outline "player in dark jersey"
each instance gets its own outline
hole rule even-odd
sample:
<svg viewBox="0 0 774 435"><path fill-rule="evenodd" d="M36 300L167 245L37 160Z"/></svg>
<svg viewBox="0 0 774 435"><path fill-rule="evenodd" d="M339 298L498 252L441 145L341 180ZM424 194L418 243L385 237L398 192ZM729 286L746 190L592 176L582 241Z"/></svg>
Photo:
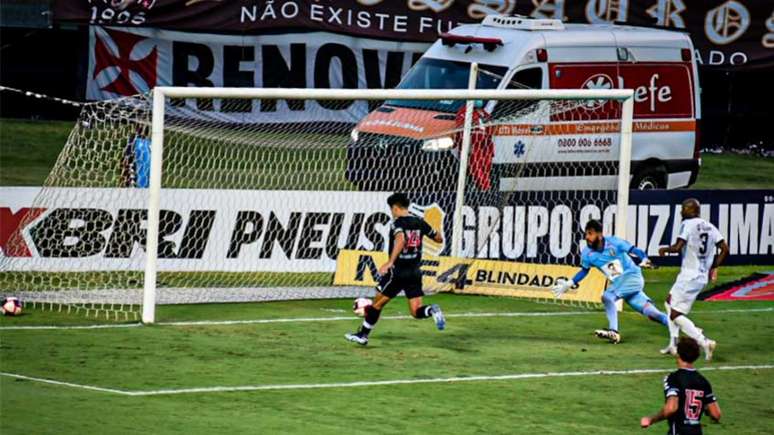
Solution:
<svg viewBox="0 0 774 435"><path fill-rule="evenodd" d="M682 337L677 345L677 360L678 370L668 375L664 380L665 400L665 405L657 414L649 417L642 417L640 424L644 428L664 419L668 420L669 426L668 434L675 435L699 435L703 433L700 421L702 415L705 411L717 423L721 417L721 411L713 392L710 383L694 368L693 363L699 356L700 350L698 343L694 339L687 337Z"/></svg>
<svg viewBox="0 0 774 435"><path fill-rule="evenodd" d="M376 288L377 292L374 303L366 308L364 321L358 333L350 333L345 336L348 340L363 345L367 345L369 334L378 320L384 306L393 298L403 291L408 299L410 312L415 319L433 317L438 329L442 331L445 327L445 319L438 304L423 305L422 276L420 269L423 239L426 236L438 243L443 242L443 236L422 219L411 215L408 210L410 202L406 194L396 193L387 198L394 221L390 228L389 245L389 261L379 268L380 279Z"/></svg>

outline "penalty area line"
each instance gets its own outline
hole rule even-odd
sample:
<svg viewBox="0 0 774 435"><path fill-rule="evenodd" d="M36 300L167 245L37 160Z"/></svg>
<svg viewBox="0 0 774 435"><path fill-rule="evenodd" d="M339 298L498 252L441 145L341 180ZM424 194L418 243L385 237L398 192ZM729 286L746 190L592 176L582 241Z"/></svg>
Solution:
<svg viewBox="0 0 774 435"><path fill-rule="evenodd" d="M630 375L665 373L671 371L673 368L632 369L626 370L604 370L557 372L522 373L499 375L487 375L416 379L399 379L389 380L307 384L279 384L205 387L172 389L144 390L122 390L70 383L9 373L0 372L2 376L42 383L127 396L153 396L241 392L295 390L308 390L402 385L413 384L445 384L467 382L486 382L530 379L576 377ZM700 368L702 372L711 371L726 371L774 369L774 364L765 364L761 365L713 366Z"/></svg>
<svg viewBox="0 0 774 435"><path fill-rule="evenodd" d="M191 321L156 322L154 326L172 327L181 326L217 326L263 324L349 321L358 320L356 316L327 316L323 317L307 317L233 320L213 321L209 320ZM445 318L499 318L522 317L553 317L599 315L601 311L556 311L552 312L481 312L449 313L445 314ZM52 325L26 326L6 326L0 327L0 331L15 330L70 330L128 328L143 326L140 322L129 324L108 324L61 326ZM774 307L766 308L736 309L706 310L693 311L690 315L704 315L736 313L774 312ZM398 320L412 320L413 317L406 315L381 316L381 319ZM625 314L640 315L633 312L626 312Z"/></svg>

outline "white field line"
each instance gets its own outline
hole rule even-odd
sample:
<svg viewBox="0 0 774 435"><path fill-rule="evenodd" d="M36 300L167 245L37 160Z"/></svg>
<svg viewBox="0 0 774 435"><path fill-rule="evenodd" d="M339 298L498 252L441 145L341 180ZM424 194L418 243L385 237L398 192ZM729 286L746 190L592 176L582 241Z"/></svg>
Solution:
<svg viewBox="0 0 774 435"><path fill-rule="evenodd" d="M125 323L121 324L102 324L80 325L63 326L51 325L18 326L12 326L0 327L0 331L7 330L78 330L103 329L126 328L130 328L143 326L142 323Z"/></svg>
<svg viewBox="0 0 774 435"><path fill-rule="evenodd" d="M132 392L128 391L101 387L60 381L49 379L33 377L12 373L0 372L0 376L8 377L41 383L68 387L87 390L109 393L123 395L131 395Z"/></svg>
<svg viewBox="0 0 774 435"><path fill-rule="evenodd" d="M280 384L229 386L222 386L191 388L147 390L122 390L57 381L49 379L31 377L12 373L0 372L0 376L3 376L43 383L128 396L149 396L216 393L262 391L323 389L416 384L445 383L476 382L550 378L649 374L670 372L674 368L653 368L651 369L603 370L558 372L519 373L515 374L416 379L404 379L333 383L305 384ZM700 371L726 371L774 369L774 364L763 364L761 365L719 366L702 367Z"/></svg>
<svg viewBox="0 0 774 435"><path fill-rule="evenodd" d="M321 317L278 318L216 321L193 321L159 322L154 325L158 326L214 326L254 324L289 323L347 321L358 320L353 316L326 316ZM567 312L496 312L470 313L452 313L446 314L446 318L478 318L489 317L494 318L501 317L505 318L512 317L551 317L597 315L602 312L596 311L571 311ZM0 331L11 330L69 330L126 328L143 326L139 323L130 323L128 324L108 324L65 326L48 325L34 326L10 326L0 327ZM765 308L708 310L693 311L690 316L735 313L774 312L774 306ZM409 320L414 318L406 315L381 316L382 319L399 320ZM630 311L626 314L635 314Z"/></svg>

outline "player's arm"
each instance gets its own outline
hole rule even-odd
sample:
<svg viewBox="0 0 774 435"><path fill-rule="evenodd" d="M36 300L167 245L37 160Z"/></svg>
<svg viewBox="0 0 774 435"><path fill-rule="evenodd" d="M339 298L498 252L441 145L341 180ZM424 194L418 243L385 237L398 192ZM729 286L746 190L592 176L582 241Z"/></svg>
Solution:
<svg viewBox="0 0 774 435"><path fill-rule="evenodd" d="M670 395L667 399L664 405L660 411L654 415L642 417L640 423L642 428L646 428L657 422L667 419L678 411L679 401L677 395Z"/></svg>
<svg viewBox="0 0 774 435"><path fill-rule="evenodd" d="M714 258L712 266L711 265L709 276L712 281L716 281L717 277L717 270L720 265L724 262L727 257L729 253L729 246L725 240L721 239L716 245L719 250L718 255Z"/></svg>
<svg viewBox="0 0 774 435"><path fill-rule="evenodd" d="M682 238L678 237L676 241L673 245L668 246L659 248L659 256L664 256L668 254L675 253L680 253L685 245L686 241Z"/></svg>
<svg viewBox="0 0 774 435"><path fill-rule="evenodd" d="M437 243L443 243L443 236L440 231L437 231L430 226L427 222L423 220L422 223L422 229L423 235L427 236Z"/></svg>
<svg viewBox="0 0 774 435"><path fill-rule="evenodd" d="M637 263L640 267L645 268L652 268L653 266L645 251L633 245L629 248L628 253L631 257L632 254L638 260Z"/></svg>
<svg viewBox="0 0 774 435"><path fill-rule="evenodd" d="M681 253L688 239L689 231L684 221L681 225L677 238L674 244L666 247L659 248L659 256L663 256L674 253Z"/></svg>
<svg viewBox="0 0 774 435"><path fill-rule="evenodd" d="M397 260L405 245L405 233L401 230L395 233L395 243L392 251L389 258L388 262L381 266L379 270L379 274L382 275L386 274L393 266L396 260Z"/></svg>
<svg viewBox="0 0 774 435"><path fill-rule="evenodd" d="M630 257L634 257L635 263L644 268L649 268L653 267L653 266L645 251L623 239L617 238L617 242L618 248L627 253Z"/></svg>
<svg viewBox="0 0 774 435"><path fill-rule="evenodd" d="M718 422L720 421L722 414L719 406L717 402L712 402L714 403L709 404L706 409L706 413L711 417L713 421Z"/></svg>
<svg viewBox="0 0 774 435"><path fill-rule="evenodd" d="M712 420L716 422L719 422L722 414L716 397L713 392L711 386L708 382L707 385L704 389L704 397L703 401L705 406L705 414L709 415Z"/></svg>

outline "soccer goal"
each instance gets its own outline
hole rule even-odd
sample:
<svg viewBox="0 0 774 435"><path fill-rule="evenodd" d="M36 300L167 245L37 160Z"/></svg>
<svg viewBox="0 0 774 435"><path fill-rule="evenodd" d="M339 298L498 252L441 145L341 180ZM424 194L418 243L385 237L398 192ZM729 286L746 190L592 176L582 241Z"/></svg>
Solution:
<svg viewBox="0 0 774 435"><path fill-rule="evenodd" d="M384 200L392 191L405 191L413 201L411 209L446 235L443 244L425 243L425 258L464 258L470 264L486 265L490 290L484 294L509 294L509 287L519 287L549 296L548 284L537 278L543 265L578 265L584 223L592 218L602 220L608 232L626 233L633 103L631 90L574 90L496 89L504 78L473 67L468 90L403 89L391 90L204 88L159 87L144 95L86 104L50 175L7 242L0 263L2 293L20 295L29 304L110 318L155 321L156 304L233 302L350 297L372 294L368 285L333 285L343 252L385 252L391 216ZM475 292L477 287L454 282L425 290ZM354 276L368 272L356 261L350 265ZM509 263L528 265L509 274ZM520 281L526 267L536 276Z"/></svg>

